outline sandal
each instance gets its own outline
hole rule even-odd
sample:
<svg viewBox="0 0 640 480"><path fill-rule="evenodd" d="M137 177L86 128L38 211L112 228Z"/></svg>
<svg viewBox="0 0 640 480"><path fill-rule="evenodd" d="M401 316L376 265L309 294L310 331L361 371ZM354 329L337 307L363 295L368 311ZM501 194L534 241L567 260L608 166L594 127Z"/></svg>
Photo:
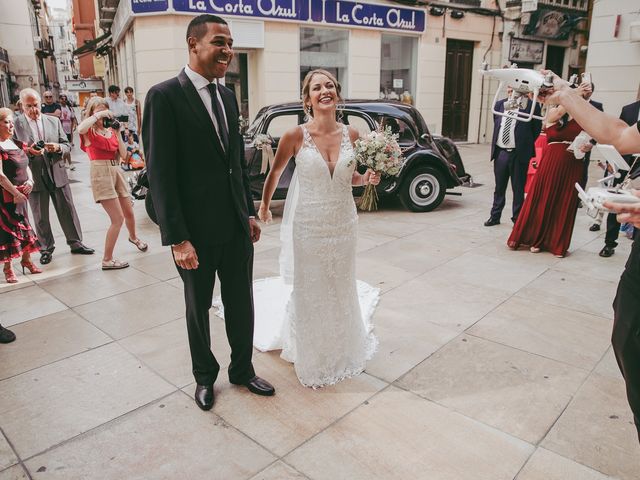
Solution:
<svg viewBox="0 0 640 480"><path fill-rule="evenodd" d="M139 239L131 240L133 239L129 238L128 241L136 246L139 250L143 252L147 251L148 247L148 244L143 242Z"/></svg>
<svg viewBox="0 0 640 480"><path fill-rule="evenodd" d="M113 259L106 261L102 261L102 270L112 270L123 269L129 267L129 266L128 262Z"/></svg>

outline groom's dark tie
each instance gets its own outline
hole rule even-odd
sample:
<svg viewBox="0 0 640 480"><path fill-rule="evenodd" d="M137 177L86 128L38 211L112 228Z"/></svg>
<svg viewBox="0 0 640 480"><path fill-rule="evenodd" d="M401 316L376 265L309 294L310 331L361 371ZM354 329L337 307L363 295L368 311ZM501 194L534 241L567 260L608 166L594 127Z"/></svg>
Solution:
<svg viewBox="0 0 640 480"><path fill-rule="evenodd" d="M229 144L229 138L228 133L227 126L224 120L225 118L223 114L222 107L218 101L217 90L217 83L211 83L207 86L210 92L212 105L212 109L216 119L218 127L218 133L223 145L225 152L228 150Z"/></svg>

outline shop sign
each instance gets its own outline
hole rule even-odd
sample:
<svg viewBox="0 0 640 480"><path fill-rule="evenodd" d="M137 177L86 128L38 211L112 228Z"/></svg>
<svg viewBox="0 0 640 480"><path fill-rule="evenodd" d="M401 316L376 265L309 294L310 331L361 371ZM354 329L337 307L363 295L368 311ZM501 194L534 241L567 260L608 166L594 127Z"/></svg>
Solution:
<svg viewBox="0 0 640 480"><path fill-rule="evenodd" d="M543 56L545 43L543 41L539 41L512 37L511 40L508 61L518 63L526 63L541 64L543 60Z"/></svg>
<svg viewBox="0 0 640 480"><path fill-rule="evenodd" d="M208 13L227 16L236 16L251 17L263 19L321 23L336 25L382 29L420 33L425 31L426 21L425 11L422 10L361 2L337 0L173 0L173 7L175 11L195 13ZM136 0L141 2L146 0Z"/></svg>
<svg viewBox="0 0 640 480"><path fill-rule="evenodd" d="M168 10L168 0L131 0L131 5L133 13L139 13L162 12Z"/></svg>
<svg viewBox="0 0 640 480"><path fill-rule="evenodd" d="M72 91L82 91L103 90L103 84L102 80L84 79L86 80L66 80L67 90Z"/></svg>

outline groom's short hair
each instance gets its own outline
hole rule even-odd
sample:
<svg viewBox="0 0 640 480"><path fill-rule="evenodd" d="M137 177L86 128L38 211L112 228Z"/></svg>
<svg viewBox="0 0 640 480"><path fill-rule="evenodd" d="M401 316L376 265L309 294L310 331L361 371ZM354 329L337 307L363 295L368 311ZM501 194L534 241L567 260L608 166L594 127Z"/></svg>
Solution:
<svg viewBox="0 0 640 480"><path fill-rule="evenodd" d="M207 30L206 23L217 23L227 25L227 22L222 18L218 16L211 14L203 14L193 18L190 22L188 26L186 34L186 39L188 43L188 38L193 37L197 40L199 40L203 37Z"/></svg>

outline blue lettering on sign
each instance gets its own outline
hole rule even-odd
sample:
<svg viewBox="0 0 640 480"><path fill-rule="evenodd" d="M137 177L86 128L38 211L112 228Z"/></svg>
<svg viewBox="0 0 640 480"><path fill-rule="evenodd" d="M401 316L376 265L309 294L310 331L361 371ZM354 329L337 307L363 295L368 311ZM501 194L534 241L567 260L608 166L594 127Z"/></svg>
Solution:
<svg viewBox="0 0 640 480"><path fill-rule="evenodd" d="M208 13L220 15L243 16L256 17L270 19L303 21L308 19L308 0L173 0L174 9L178 11L200 13Z"/></svg>
<svg viewBox="0 0 640 480"><path fill-rule="evenodd" d="M168 10L168 0L131 0L131 5L133 13L141 13L156 12L160 12Z"/></svg>
<svg viewBox="0 0 640 480"><path fill-rule="evenodd" d="M395 7L395 6L344 0L172 0L173 10L198 14L207 13L228 16L240 16L276 20L286 20L348 26L352 26L395 30L419 33L424 32L426 27L426 14L424 10ZM142 13L168 10L168 0L131 0L133 13Z"/></svg>
<svg viewBox="0 0 640 480"><path fill-rule="evenodd" d="M319 9L313 8L312 17L314 21L323 21L327 23L383 29L401 30L411 32L424 32L426 16L424 11L377 4L370 4L359 2L336 0L315 0L322 4Z"/></svg>

